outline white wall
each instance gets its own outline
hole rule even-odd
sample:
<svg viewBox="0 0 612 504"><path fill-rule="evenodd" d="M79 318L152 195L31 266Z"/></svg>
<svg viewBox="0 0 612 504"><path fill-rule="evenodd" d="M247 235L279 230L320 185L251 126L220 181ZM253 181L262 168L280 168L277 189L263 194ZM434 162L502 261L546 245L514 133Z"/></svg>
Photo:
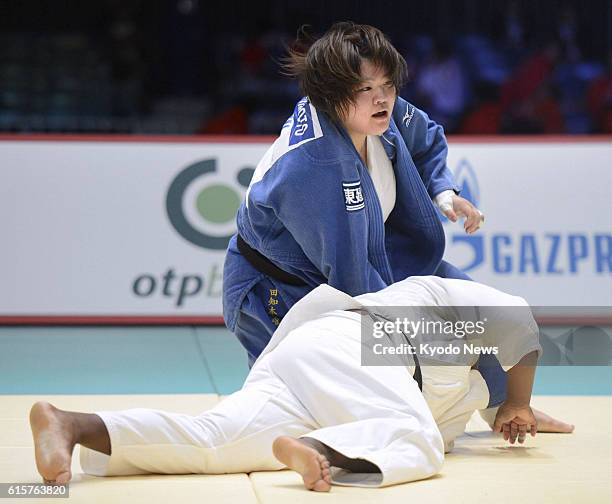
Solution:
<svg viewBox="0 0 612 504"><path fill-rule="evenodd" d="M234 231L233 207L244 195L245 188L240 182L241 169L253 168L269 144L265 143L125 142L99 141L22 141L0 140L0 316L58 315L137 316L219 316L223 250L207 248L213 239L221 242ZM448 241L446 258L462 268L477 263L467 271L473 278L527 298L534 305L612 305L612 142L555 142L450 143L449 163L461 184L486 215L486 224L477 235L467 236L458 224L445 223ZM183 184L181 209L171 202L174 214L183 214L194 244L179 234L169 219L167 201L169 189L180 173L185 178L191 171L193 179ZM201 216L194 205L203 190L206 200L217 198L225 205L225 214Z"/></svg>

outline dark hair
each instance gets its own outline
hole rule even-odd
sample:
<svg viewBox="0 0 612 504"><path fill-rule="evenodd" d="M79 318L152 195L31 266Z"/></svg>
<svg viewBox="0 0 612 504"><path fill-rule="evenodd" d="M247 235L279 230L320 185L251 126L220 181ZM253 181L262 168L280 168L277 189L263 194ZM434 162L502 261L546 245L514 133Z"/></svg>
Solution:
<svg viewBox="0 0 612 504"><path fill-rule="evenodd" d="M378 29L368 25L356 24L352 22L341 22L335 24L322 36L313 42L304 38L309 37L304 26L300 28L294 48L290 49L288 57L284 60L283 69L284 73L299 80L302 93L308 96L315 108L329 115L333 121L340 122L340 115L347 113L350 106L355 100L355 90L361 82L360 67L363 59L367 59L384 70L392 82L398 92L407 77L407 66L405 60L393 46L387 37Z"/></svg>

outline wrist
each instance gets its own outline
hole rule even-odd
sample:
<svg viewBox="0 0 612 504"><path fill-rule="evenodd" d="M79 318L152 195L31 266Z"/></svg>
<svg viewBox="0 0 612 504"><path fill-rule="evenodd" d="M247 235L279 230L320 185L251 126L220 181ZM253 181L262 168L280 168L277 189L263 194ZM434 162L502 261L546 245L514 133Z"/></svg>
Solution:
<svg viewBox="0 0 612 504"><path fill-rule="evenodd" d="M525 401L526 400L511 398L507 398L502 404L500 407L510 408L514 409L518 409L529 408L530 404L529 400Z"/></svg>
<svg viewBox="0 0 612 504"><path fill-rule="evenodd" d="M435 196L434 199L435 204L444 212L446 209L451 208L452 210L453 204L453 196L455 196L454 191L450 190L445 190Z"/></svg>

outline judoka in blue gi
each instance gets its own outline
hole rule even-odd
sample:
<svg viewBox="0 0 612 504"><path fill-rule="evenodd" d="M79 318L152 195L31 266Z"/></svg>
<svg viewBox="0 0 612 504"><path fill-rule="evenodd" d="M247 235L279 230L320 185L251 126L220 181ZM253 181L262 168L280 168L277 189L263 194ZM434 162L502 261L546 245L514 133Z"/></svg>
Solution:
<svg viewBox="0 0 612 504"><path fill-rule="evenodd" d="M470 279L456 267L443 260L445 238L437 206L453 221L465 215L464 228L471 234L482 224L482 214L460 195L446 164L447 144L442 127L429 119L426 114L397 95L407 69L403 58L380 31L370 26L339 22L313 44L305 54L295 52L287 69L299 79L305 95L297 104L278 137L259 162L237 217L238 234L230 240L224 268L223 305L226 326L235 334L248 352L250 365L259 356L287 311L314 288L325 283L352 296L376 291L413 275L434 275L445 278ZM505 375L493 357L493 365L483 366L482 372L489 387L491 407L504 400Z"/></svg>
<svg viewBox="0 0 612 504"><path fill-rule="evenodd" d="M356 145L353 130L346 123L336 124L327 114L319 112L307 97L300 100L275 141L258 165L237 219L239 235L245 245L294 278L277 278L240 253L237 235L231 240L224 271L224 312L227 325L238 337L248 351L251 362L260 354L288 308L318 285L326 283L351 295L377 291L407 276L433 274L443 277L469 278L459 270L442 260L445 245L443 229L432 198L448 198L458 191L446 163L447 146L442 127L427 118L426 114L396 95L395 82L385 83L390 77L381 69L369 63L369 77L381 77L382 87L361 93L370 106L366 110L369 122ZM363 160L358 151L365 141L366 151ZM372 113L380 113L382 118L372 117Z"/></svg>
<svg viewBox="0 0 612 504"><path fill-rule="evenodd" d="M443 277L468 279L467 275L442 259L445 245L444 231L432 199L447 192L458 191L446 162L447 146L442 127L429 120L425 113L398 97L393 104L389 102L389 128L380 136L367 137L372 149L368 153L375 166L367 166L360 157L347 132L317 111L308 98L302 98L283 127L280 135L259 163L237 217L238 233L245 242L279 268L296 278L295 282L285 282L257 269L239 250L236 235L230 242L224 270L224 312L227 325L238 337L253 360L261 353L282 317L292 305L318 285L326 283L351 295L377 291L407 276L433 274ZM380 196L392 196L391 211L386 211ZM382 195L376 186L377 179L383 179Z"/></svg>

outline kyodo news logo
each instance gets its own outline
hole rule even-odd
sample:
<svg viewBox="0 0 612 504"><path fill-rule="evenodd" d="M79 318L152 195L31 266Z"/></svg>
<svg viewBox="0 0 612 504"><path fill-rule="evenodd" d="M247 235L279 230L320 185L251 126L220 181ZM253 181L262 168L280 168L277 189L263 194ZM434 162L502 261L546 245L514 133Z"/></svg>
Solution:
<svg viewBox="0 0 612 504"><path fill-rule="evenodd" d="M216 159L206 159L189 165L178 173L170 183L165 198L166 211L171 225L184 240L199 247L213 251L224 251L236 229L235 220L236 214L255 170L250 167L242 167L234 172L228 171L218 172ZM206 271L185 272L174 266L169 266L163 271L141 273L132 281L132 293L139 298L148 299L162 299L166 302L171 302L177 308L184 308L189 300L198 297L217 299L221 296L222 284L222 263L223 259L222 255L206 261Z"/></svg>
<svg viewBox="0 0 612 504"><path fill-rule="evenodd" d="M484 227L474 235L468 235L457 225L447 225L447 251L452 262L465 272L487 269L493 273L503 275L522 274L554 276L585 274L609 274L612 270L612 234L603 232L571 232L563 233L558 230L541 230L526 232L505 231L492 223L512 219L512 210L508 209L507 215L489 215ZM461 191L461 195L487 214L487 207L481 203L481 191L475 170L466 159L460 159L454 171L454 178ZM484 197L493 198L485 189ZM443 218L445 225L448 220Z"/></svg>

